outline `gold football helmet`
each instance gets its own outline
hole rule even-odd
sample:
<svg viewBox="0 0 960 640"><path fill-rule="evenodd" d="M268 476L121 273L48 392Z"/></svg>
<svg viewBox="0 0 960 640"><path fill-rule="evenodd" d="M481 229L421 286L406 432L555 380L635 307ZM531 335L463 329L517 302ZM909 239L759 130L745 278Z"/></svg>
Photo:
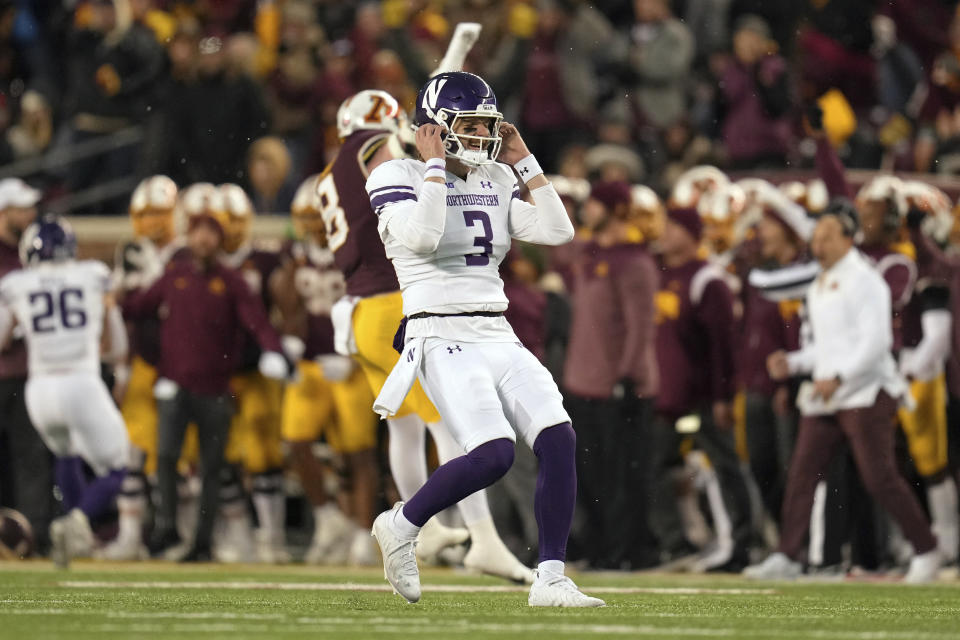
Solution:
<svg viewBox="0 0 960 640"><path fill-rule="evenodd" d="M166 245L176 236L176 222L175 214L178 192L176 184L169 177L162 175L154 175L141 181L134 190L129 207L129 213L135 237L149 239L160 248Z"/></svg>
<svg viewBox="0 0 960 640"><path fill-rule="evenodd" d="M321 246L326 246L326 229L322 214L322 203L318 188L320 174L314 174L305 179L297 190L291 206L291 217L295 233L298 238L311 239Z"/></svg>
<svg viewBox="0 0 960 640"><path fill-rule="evenodd" d="M226 183L219 186L226 217L226 224L224 242L224 250L228 253L233 253L249 241L253 219L255 215L253 205L246 193L238 184Z"/></svg>

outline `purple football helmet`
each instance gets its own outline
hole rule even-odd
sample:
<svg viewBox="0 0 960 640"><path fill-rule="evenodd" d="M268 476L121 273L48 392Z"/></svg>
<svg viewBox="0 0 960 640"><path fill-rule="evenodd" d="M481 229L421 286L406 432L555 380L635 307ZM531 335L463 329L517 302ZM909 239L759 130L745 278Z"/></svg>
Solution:
<svg viewBox="0 0 960 640"><path fill-rule="evenodd" d="M445 128L444 142L447 156L455 158L467 165L474 167L495 162L502 142L498 129L504 116L499 111L496 97L491 87L480 76L460 71L441 73L429 79L418 93L414 122L415 127L427 124L435 124ZM462 134L454 134L453 130L459 118L488 118L491 136L481 136ZM474 148L479 141L481 148Z"/></svg>
<svg viewBox="0 0 960 640"><path fill-rule="evenodd" d="M39 220L30 225L25 231L21 240L19 248L21 262L26 266L49 261L58 262L73 259L76 255L76 237L70 225L61 217L51 214L46 214Z"/></svg>

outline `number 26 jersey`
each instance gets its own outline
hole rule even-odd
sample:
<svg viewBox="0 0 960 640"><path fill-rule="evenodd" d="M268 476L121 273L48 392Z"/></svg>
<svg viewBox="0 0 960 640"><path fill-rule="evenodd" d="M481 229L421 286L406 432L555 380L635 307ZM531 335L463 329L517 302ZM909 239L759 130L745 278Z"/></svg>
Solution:
<svg viewBox="0 0 960 640"><path fill-rule="evenodd" d="M103 325L104 295L109 286L110 272L104 263L92 260L42 264L12 272L0 280L0 303L10 308L23 331L28 353L28 372L30 376L71 372L86 372L100 376L100 343Z"/></svg>
<svg viewBox="0 0 960 640"><path fill-rule="evenodd" d="M513 171L506 165L495 163L470 170L465 180L447 172L446 177L446 215L443 234L435 251L427 254L415 253L390 234L388 224L393 216L406 215L416 206L420 190L424 183L425 163L416 160L402 159L383 163L372 172L366 184L371 205L379 219L378 229L388 257L392 260L401 288L405 315L427 312L444 314L483 311L503 312L508 303L499 274L499 265L509 249L513 229L511 223L512 207L533 208L521 200Z"/></svg>

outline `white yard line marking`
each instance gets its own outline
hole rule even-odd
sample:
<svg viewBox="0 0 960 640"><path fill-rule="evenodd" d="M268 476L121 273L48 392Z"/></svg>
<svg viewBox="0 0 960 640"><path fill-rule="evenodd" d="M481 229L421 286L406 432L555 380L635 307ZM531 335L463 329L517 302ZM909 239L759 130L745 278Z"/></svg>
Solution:
<svg viewBox="0 0 960 640"><path fill-rule="evenodd" d="M275 582L248 582L154 581L147 582L127 581L62 581L57 584L62 587L75 588L176 589L278 590L393 592L389 584L349 583ZM708 588L624 587L585 587L590 593L613 594L694 595L773 595L778 592L773 589ZM448 593L526 593L530 587L503 585L474 585L426 584L421 587L424 592Z"/></svg>
<svg viewBox="0 0 960 640"><path fill-rule="evenodd" d="M110 623L83 625L85 629L126 634L132 632L155 633L238 633L248 635L268 632L272 635L344 631L345 627L362 627L372 633L404 635L440 635L444 636L481 633L520 633L549 632L553 634L582 636L598 634L636 636L719 637L769 637L770 629L740 629L717 627L662 627L646 625L610 624L586 624L567 621L518 623L486 623L467 620L451 620L416 618L399 621L395 618L377 617L334 617L328 618L297 616L281 614L249 614L226 612L123 612L107 610L35 609L14 609L3 613L26 615L71 615L98 616L129 621L122 624ZM941 640L957 637L951 632L807 630L803 629L777 629L774 633L780 637L815 638L837 638L843 640ZM166 624L133 621L157 619L172 620ZM235 624L229 620L245 621L251 624Z"/></svg>

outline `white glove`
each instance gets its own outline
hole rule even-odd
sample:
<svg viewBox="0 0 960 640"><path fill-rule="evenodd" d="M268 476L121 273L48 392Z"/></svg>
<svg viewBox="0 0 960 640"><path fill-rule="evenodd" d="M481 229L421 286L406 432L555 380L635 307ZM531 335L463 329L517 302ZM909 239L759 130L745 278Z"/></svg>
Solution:
<svg viewBox="0 0 960 640"><path fill-rule="evenodd" d="M281 337L281 342L283 350L287 357L293 362L297 362L302 358L306 348L304 341L300 338L294 335L287 334Z"/></svg>
<svg viewBox="0 0 960 640"><path fill-rule="evenodd" d="M164 377L159 377L154 386L154 397L158 400L171 400L175 398L179 390L179 385L173 381Z"/></svg>
<svg viewBox="0 0 960 640"><path fill-rule="evenodd" d="M283 355L277 352L266 351L261 354L259 359L258 368L261 374L268 378L279 380L286 380L290 373L289 365Z"/></svg>
<svg viewBox="0 0 960 640"><path fill-rule="evenodd" d="M351 357L329 354L318 356L315 360L322 369L323 373L325 379L331 382L341 382L349 378L354 369L355 364Z"/></svg>

